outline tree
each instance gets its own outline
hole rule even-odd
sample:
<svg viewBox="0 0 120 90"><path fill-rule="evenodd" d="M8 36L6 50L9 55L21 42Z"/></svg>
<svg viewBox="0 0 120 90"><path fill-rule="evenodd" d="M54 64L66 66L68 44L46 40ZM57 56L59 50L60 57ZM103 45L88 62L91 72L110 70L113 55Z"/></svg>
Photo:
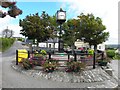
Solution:
<svg viewBox="0 0 120 90"><path fill-rule="evenodd" d="M59 27L58 29L59 24L56 22L56 16L51 16L50 19L50 26L51 26L53 30L53 32L52 36L53 34L52 38L57 38L58 36Z"/></svg>
<svg viewBox="0 0 120 90"><path fill-rule="evenodd" d="M37 47L39 42L43 42L47 40L52 36L50 35L54 32L53 31L50 25L49 18L50 18L48 14L46 14L43 10L43 12L40 17L38 14L38 13L31 15L27 15L25 19L19 21L19 25L22 27L22 31L21 29L20 31L23 36L30 38L28 39L32 39L35 40L36 38L37 42Z"/></svg>
<svg viewBox="0 0 120 90"><path fill-rule="evenodd" d="M2 37L9 38L11 38L14 34L13 30L9 30L8 27L6 30L5 28L2 32Z"/></svg>
<svg viewBox="0 0 120 90"><path fill-rule="evenodd" d="M79 22L79 27L78 31L79 33L77 35L78 38L81 39L84 37L84 41L89 43L90 47L92 45L94 45L94 49L96 50L98 44L105 42L108 38L109 36L109 32L105 32L106 28L105 25L102 24L102 22L101 18L97 17L96 18L93 14L89 14L85 15L82 13L79 17L78 15L79 20L78 18Z"/></svg>
<svg viewBox="0 0 120 90"><path fill-rule="evenodd" d="M59 27L58 28L59 24L55 22L57 21L55 20L57 20L55 15L51 16L50 17L50 25L53 31L52 36L51 34L51 38L53 41L54 46L53 44L54 49L55 51L55 44L58 39L59 35L58 37ZM48 42L47 45L48 47Z"/></svg>
<svg viewBox="0 0 120 90"><path fill-rule="evenodd" d="M0 17L3 18L7 15L11 16L12 17L17 18L15 17L21 14L22 14L22 10L21 10L16 6L16 2L13 1L13 2L9 0L0 0L0 6L3 8L8 8L9 9L7 13L2 11L1 9L0 12Z"/></svg>
<svg viewBox="0 0 120 90"><path fill-rule="evenodd" d="M69 20L65 23L63 25L64 29L63 27L64 32L63 37L64 43L71 47L72 47L72 51L74 51L74 46L75 48L74 43L75 42L77 38L76 37L77 31L78 27L77 29L78 25L77 26L78 22L77 24L78 21L75 19L71 19Z"/></svg>

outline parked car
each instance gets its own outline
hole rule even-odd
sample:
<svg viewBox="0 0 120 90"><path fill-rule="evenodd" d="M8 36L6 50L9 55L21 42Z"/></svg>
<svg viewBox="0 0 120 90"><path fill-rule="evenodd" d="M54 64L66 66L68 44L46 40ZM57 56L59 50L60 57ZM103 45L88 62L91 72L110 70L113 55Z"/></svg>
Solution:
<svg viewBox="0 0 120 90"><path fill-rule="evenodd" d="M26 42L22 42L22 45L26 45Z"/></svg>

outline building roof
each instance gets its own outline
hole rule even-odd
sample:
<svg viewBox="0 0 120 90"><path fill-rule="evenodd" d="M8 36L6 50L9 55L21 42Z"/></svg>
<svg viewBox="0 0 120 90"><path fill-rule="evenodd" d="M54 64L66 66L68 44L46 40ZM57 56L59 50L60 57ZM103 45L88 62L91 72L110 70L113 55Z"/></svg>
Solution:
<svg viewBox="0 0 120 90"><path fill-rule="evenodd" d="M50 38L50 39L44 42L49 43L58 43L58 38L53 38L55 39Z"/></svg>

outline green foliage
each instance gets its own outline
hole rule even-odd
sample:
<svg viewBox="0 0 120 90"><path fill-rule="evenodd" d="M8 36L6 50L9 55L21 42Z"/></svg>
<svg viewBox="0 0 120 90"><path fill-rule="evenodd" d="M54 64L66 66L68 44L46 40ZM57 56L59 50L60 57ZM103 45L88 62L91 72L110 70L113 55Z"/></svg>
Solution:
<svg viewBox="0 0 120 90"><path fill-rule="evenodd" d="M42 63L45 59L46 61L46 56L41 54L42 53L35 53L33 57L33 58L30 59L36 59L33 61L36 61L36 65L41 66Z"/></svg>
<svg viewBox="0 0 120 90"><path fill-rule="evenodd" d="M101 59L99 62L98 60L98 65L101 66L107 66L108 61L104 60L102 61Z"/></svg>
<svg viewBox="0 0 120 90"><path fill-rule="evenodd" d="M47 55L47 52L45 50L41 50L40 53L43 55Z"/></svg>
<svg viewBox="0 0 120 90"><path fill-rule="evenodd" d="M90 49L88 51L89 54L93 55L94 54L94 50Z"/></svg>
<svg viewBox="0 0 120 90"><path fill-rule="evenodd" d="M56 22L56 16L50 16L50 20L49 18L50 22L50 26L53 31L53 33L51 37L51 38L55 38L59 36L57 34L59 30L58 26L60 25L57 23Z"/></svg>
<svg viewBox="0 0 120 90"><path fill-rule="evenodd" d="M39 53L35 53L34 56L35 57L43 57L43 55Z"/></svg>
<svg viewBox="0 0 120 90"><path fill-rule="evenodd" d="M15 40L14 38L0 38L0 51L4 51L8 49L10 46L11 48L12 43L13 44Z"/></svg>
<svg viewBox="0 0 120 90"><path fill-rule="evenodd" d="M78 24L77 26L78 21L75 19L71 19L69 20L65 23L63 25L64 32L63 37L64 43L69 46L72 47L70 46L74 46L74 43L77 38L76 37L76 31L78 28Z"/></svg>
<svg viewBox="0 0 120 90"><path fill-rule="evenodd" d="M65 71L70 72L79 72L80 70L85 68L85 64L83 63L77 62L79 61L68 60L66 64L67 66L67 70Z"/></svg>
<svg viewBox="0 0 120 90"><path fill-rule="evenodd" d="M21 38L16 39L19 41L23 41L25 39Z"/></svg>
<svg viewBox="0 0 120 90"><path fill-rule="evenodd" d="M22 63L22 67L27 70L33 68L33 63L34 65L33 61L31 61L28 59L23 59L21 65Z"/></svg>
<svg viewBox="0 0 120 90"><path fill-rule="evenodd" d="M59 64L57 60L53 59L47 59L42 65L45 72L52 72L57 69L57 68Z"/></svg>
<svg viewBox="0 0 120 90"><path fill-rule="evenodd" d="M50 25L50 16L44 12L43 12L40 17L38 14L38 13L31 15L27 15L25 19L19 21L19 25L24 29L20 30L20 31L22 35L28 37L30 39L34 39L32 40L37 39L37 42L41 42L45 41L50 38L53 32L52 27Z"/></svg>
<svg viewBox="0 0 120 90"><path fill-rule="evenodd" d="M113 58L114 60L118 59L116 60L120 60L120 54L116 53L115 52L115 56Z"/></svg>
<svg viewBox="0 0 120 90"><path fill-rule="evenodd" d="M107 50L106 52L108 57L111 58L113 58L115 55L115 50Z"/></svg>
<svg viewBox="0 0 120 90"><path fill-rule="evenodd" d="M81 39L82 39L83 36L85 38L84 41L89 43L91 45L97 46L99 44L106 41L107 40L109 36L109 32L105 32L106 28L105 25L102 24L102 22L101 18L97 17L96 18L93 14L89 14L85 15L82 13L79 17L78 15L79 20L78 18L79 22L79 27L78 31L79 33L77 35L78 38Z"/></svg>
<svg viewBox="0 0 120 90"><path fill-rule="evenodd" d="M106 27L104 27L106 26L102 24L102 22L101 18L97 17L96 18L93 14L89 14L85 15L82 13L79 17L78 15L78 19L70 19L65 23L64 23L62 27L63 27L64 32L63 37L64 43L68 45L69 46L75 45L74 44L74 43L77 39L81 39L81 41L83 37L85 38L84 41L89 43L90 45L94 45L95 47L99 44L106 41L107 40L109 36L109 32L105 32Z"/></svg>

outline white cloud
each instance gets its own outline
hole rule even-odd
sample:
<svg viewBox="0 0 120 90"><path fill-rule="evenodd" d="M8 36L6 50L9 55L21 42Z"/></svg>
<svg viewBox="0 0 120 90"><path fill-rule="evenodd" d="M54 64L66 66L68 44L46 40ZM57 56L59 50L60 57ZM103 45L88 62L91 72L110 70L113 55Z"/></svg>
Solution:
<svg viewBox="0 0 120 90"><path fill-rule="evenodd" d="M81 13L87 14L88 13L92 13L97 17L98 17L102 18L103 22L103 23L106 27L107 28L106 30L110 32L110 36L108 41L105 43L112 43L110 44L114 43L112 44L116 43L114 44L118 43L118 1L120 0L70 0L68 1L69 0L65 0L69 2L65 3L65 2L61 5L63 6L67 6L62 8L67 11L67 14L74 14L73 17L77 17Z"/></svg>
<svg viewBox="0 0 120 90"><path fill-rule="evenodd" d="M9 29L14 31L15 34L13 35L16 37L22 37L22 35L20 35L20 30L22 29L19 25L15 24L10 24L12 25L9 25L8 29L9 27Z"/></svg>
<svg viewBox="0 0 120 90"><path fill-rule="evenodd" d="M0 33L1 35L2 31L8 27L8 29L15 31L14 32L14 36L18 37L22 37L23 36L19 34L21 29L21 27L17 24L10 23L14 20L16 19L14 18L13 18L7 15L5 18L0 18Z"/></svg>

